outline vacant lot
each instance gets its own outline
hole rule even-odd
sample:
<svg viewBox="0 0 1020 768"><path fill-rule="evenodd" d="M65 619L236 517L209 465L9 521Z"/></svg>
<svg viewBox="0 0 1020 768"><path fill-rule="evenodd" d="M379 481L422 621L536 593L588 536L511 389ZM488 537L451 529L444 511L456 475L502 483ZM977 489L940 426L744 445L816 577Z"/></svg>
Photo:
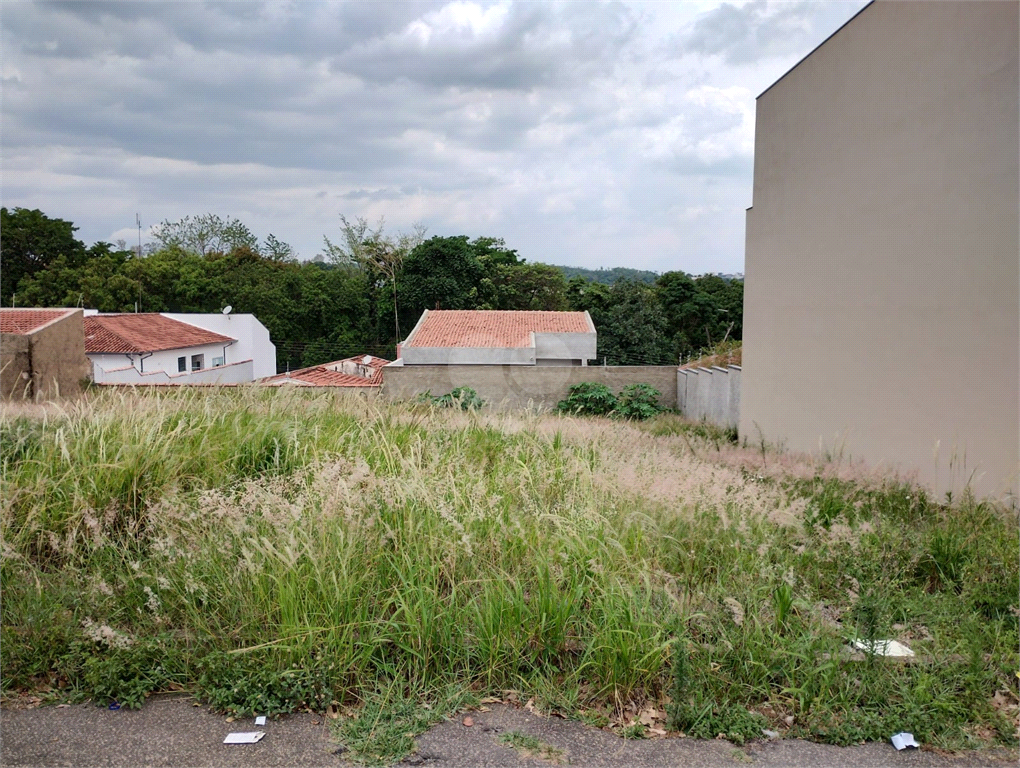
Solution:
<svg viewBox="0 0 1020 768"><path fill-rule="evenodd" d="M218 709L244 714L311 710L330 713L358 756L369 761L393 758L444 712L494 695L640 737L671 730L712 738L721 732L738 743L769 730L843 745L908 730L925 743L952 749L1015 742L1017 725L1018 541L1017 513L967 499L935 500L907 482L873 474L837 458L821 461L728 442L722 434L666 414L644 424L370 404L333 395L244 389L140 395L102 393L71 407L7 407L2 418L2 661L4 690L30 688L54 699L90 698L135 707L152 691L189 689ZM900 639L917 653L907 663L847 651L848 640Z"/></svg>

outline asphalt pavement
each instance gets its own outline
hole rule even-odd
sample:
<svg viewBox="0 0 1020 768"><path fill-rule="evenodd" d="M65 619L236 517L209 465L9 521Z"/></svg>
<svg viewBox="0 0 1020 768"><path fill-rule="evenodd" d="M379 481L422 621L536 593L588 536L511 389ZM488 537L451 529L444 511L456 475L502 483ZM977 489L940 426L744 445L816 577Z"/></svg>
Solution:
<svg viewBox="0 0 1020 768"><path fill-rule="evenodd" d="M110 710L90 704L25 708L0 707L0 762L4 766L66 766L126 768L136 766L246 766L257 768L280 766L349 766L343 746L333 740L326 718L306 713L285 716L259 727L249 718L227 723L226 717L195 706L190 696L153 696L140 711ZM887 742L842 748L794 740L750 743L739 747L729 742L674 738L625 740L609 732L495 703L487 712L470 712L472 726L463 725L463 715L437 725L418 738L418 750L403 763L433 768L514 767L559 765L649 768L664 766L826 766L856 768L911 766L999 766L1018 764L1016 750L994 750L951 755L928 749L897 751ZM518 752L500 740L510 730L528 735L553 748L544 757ZM229 732L264 731L267 735L255 745L226 745L221 742Z"/></svg>

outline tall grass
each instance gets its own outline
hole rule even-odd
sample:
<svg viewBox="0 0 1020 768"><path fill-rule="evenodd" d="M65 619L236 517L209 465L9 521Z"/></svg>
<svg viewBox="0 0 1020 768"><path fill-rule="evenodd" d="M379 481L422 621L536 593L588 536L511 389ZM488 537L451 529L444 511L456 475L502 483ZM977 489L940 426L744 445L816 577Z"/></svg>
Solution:
<svg viewBox="0 0 1020 768"><path fill-rule="evenodd" d="M42 686L137 705L149 691L184 685L219 707L245 713L347 704L398 688L417 695L459 685L479 692L512 689L536 694L542 705L577 711L653 700L668 704L674 728L701 735L747 738L794 715L796 733L839 743L906 730L947 747L1014 738L1013 712L997 705L996 690L1016 696L1018 522L1013 514L968 500L950 509L934 504L919 489L824 474L757 475L734 458L741 449L712 435L683 434L673 419L662 428L549 416L450 412L425 406L389 406L326 394L238 389L227 392L105 393L69 407L4 411L2 444L2 668L4 690ZM846 639L863 635L901 638L919 652L918 664L900 665L845 655Z"/></svg>

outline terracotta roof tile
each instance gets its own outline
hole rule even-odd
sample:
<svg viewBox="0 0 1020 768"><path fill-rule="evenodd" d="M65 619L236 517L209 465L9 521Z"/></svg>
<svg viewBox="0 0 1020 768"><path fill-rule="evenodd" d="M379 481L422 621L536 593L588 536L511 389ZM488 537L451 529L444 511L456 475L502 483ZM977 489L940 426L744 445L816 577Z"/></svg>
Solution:
<svg viewBox="0 0 1020 768"><path fill-rule="evenodd" d="M28 334L54 320L72 313L75 309L38 309L2 308L0 312L0 332L23 335Z"/></svg>
<svg viewBox="0 0 1020 768"><path fill-rule="evenodd" d="M527 347L531 345L530 333L591 333L585 312L529 311L460 310L435 310L428 312L410 340L406 345L412 347L479 347L492 348Z"/></svg>
<svg viewBox="0 0 1020 768"><path fill-rule="evenodd" d="M223 344L236 341L229 337L154 313L93 315L84 317L86 353L139 353L184 348L208 344Z"/></svg>
<svg viewBox="0 0 1020 768"><path fill-rule="evenodd" d="M301 386L336 387L377 387L382 385L382 368L391 361L374 356L362 355L293 371L288 374L280 374L262 379L262 383L274 386L290 384ZM345 362L350 367L364 365L372 370L371 378L343 372Z"/></svg>

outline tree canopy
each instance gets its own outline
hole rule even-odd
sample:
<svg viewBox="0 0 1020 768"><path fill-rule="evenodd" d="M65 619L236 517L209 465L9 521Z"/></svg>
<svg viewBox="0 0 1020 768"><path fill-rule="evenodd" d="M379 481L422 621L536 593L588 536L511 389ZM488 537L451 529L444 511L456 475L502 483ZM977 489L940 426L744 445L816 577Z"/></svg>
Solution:
<svg viewBox="0 0 1020 768"><path fill-rule="evenodd" d="M381 220L374 228L362 219L341 219L341 235L335 242L325 239L324 258L300 263L289 246L271 235L261 244L244 223L207 214L164 223L156 243L144 257L100 241L87 248L74 237L74 224L36 211L4 208L0 269L3 304L9 307L16 292L18 306L82 306L107 311L217 312L230 303L238 313L253 313L270 330L280 370L298 368L365 353L388 357L426 309L589 310L598 333L598 361L613 365L674 364L723 340L740 340L744 284L710 275L695 277L679 271L663 273L653 283L623 278L609 285L578 274L568 281L560 267L526 261L498 237L436 236L426 239L421 226L404 233L386 234Z"/></svg>
<svg viewBox="0 0 1020 768"><path fill-rule="evenodd" d="M20 208L8 209L4 206L0 211L0 260L2 267L0 274L0 296L5 304L10 305L17 288L23 278L30 277L43 270L62 256L68 265L78 265L85 251L85 245L73 236L77 229L71 222L46 216L42 211Z"/></svg>

